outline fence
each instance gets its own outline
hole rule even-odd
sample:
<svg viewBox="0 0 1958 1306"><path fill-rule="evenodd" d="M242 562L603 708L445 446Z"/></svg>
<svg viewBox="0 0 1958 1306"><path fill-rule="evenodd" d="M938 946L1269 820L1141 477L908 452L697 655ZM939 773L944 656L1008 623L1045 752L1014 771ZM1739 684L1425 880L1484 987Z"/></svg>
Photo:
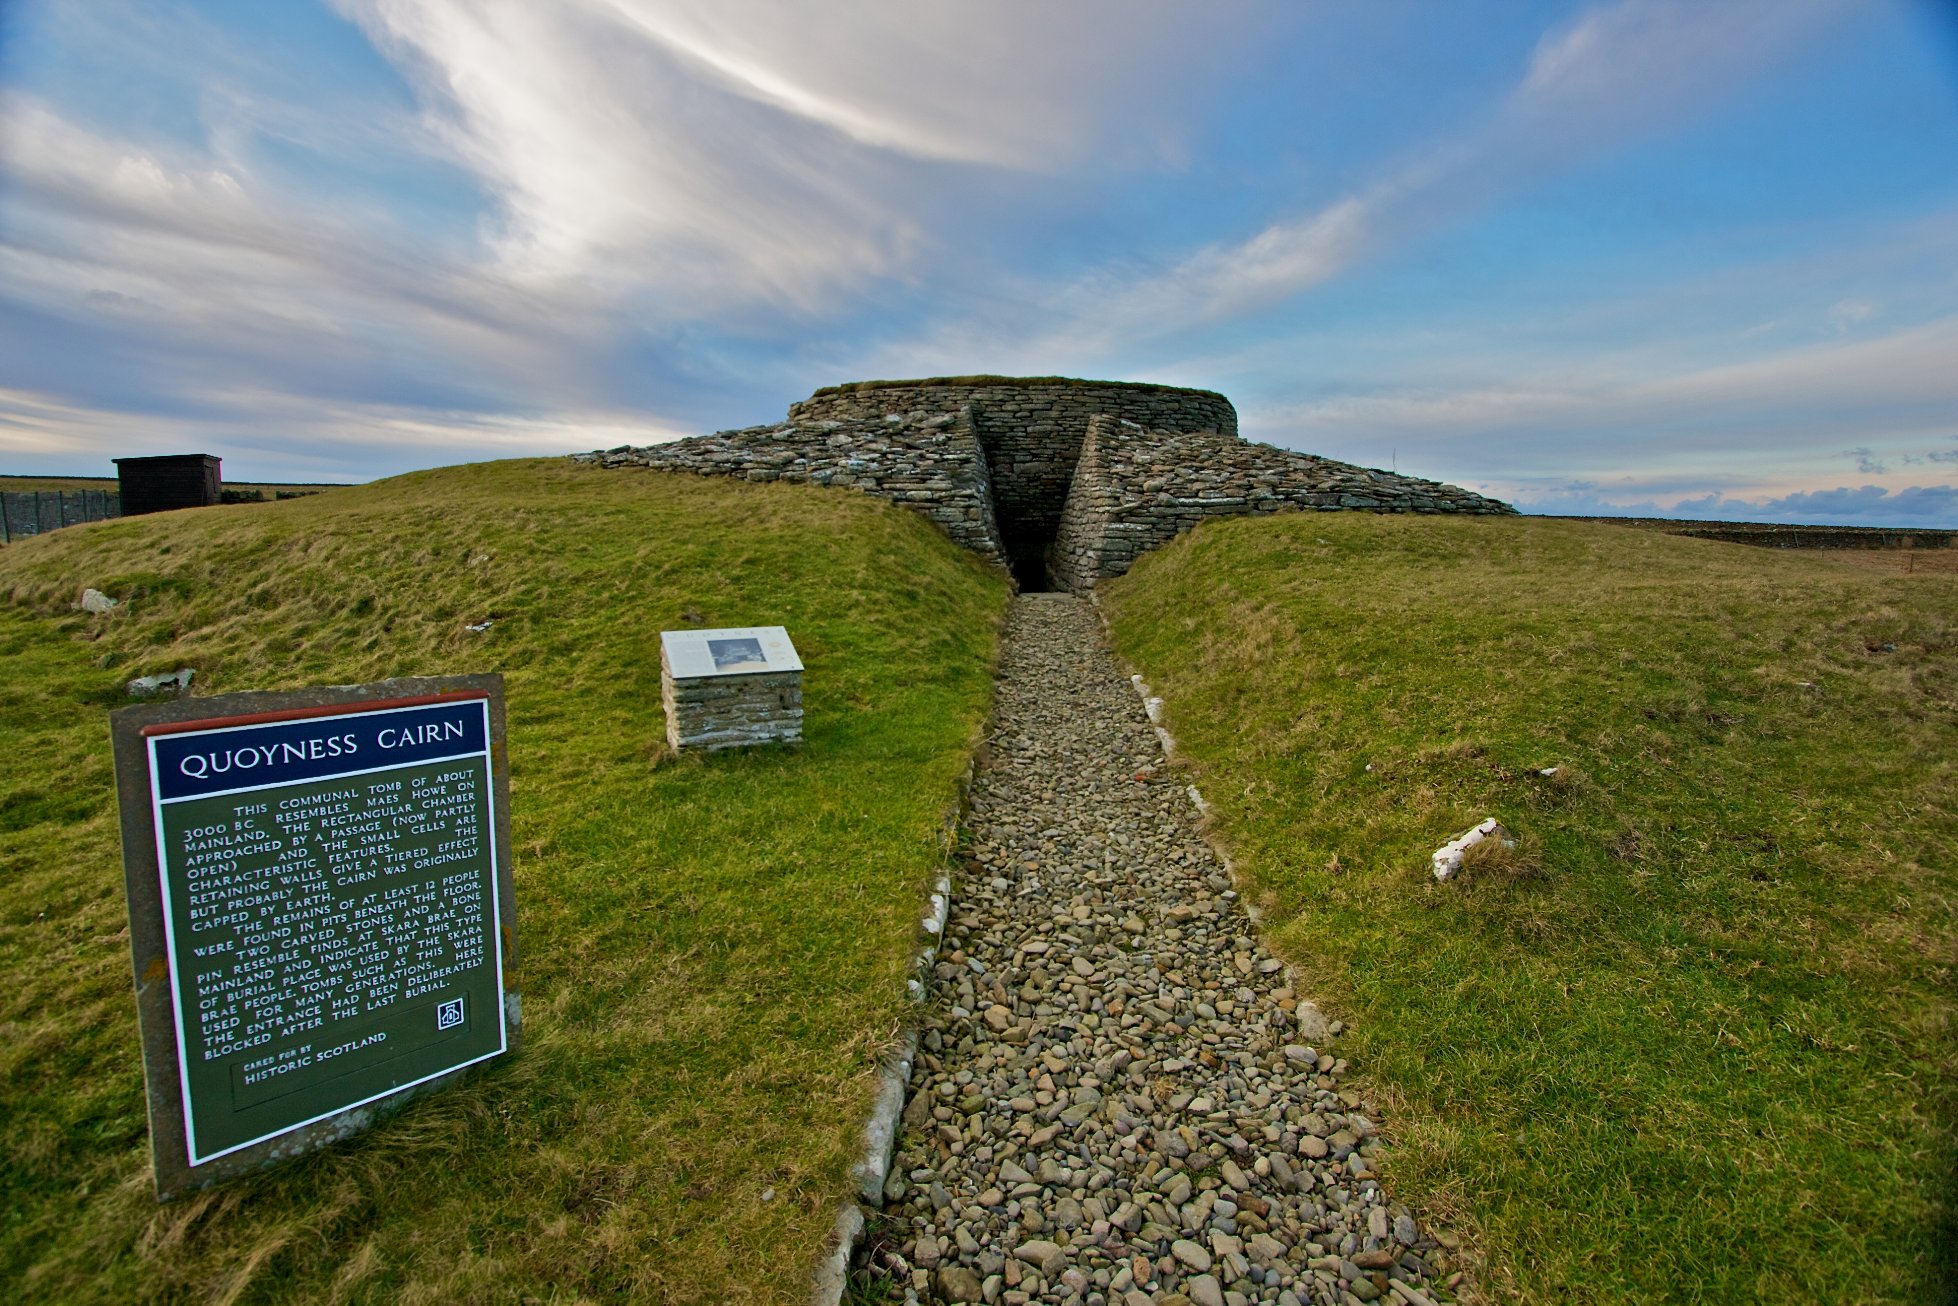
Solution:
<svg viewBox="0 0 1958 1306"><path fill-rule="evenodd" d="M71 491L0 492L0 543L9 543L16 539L40 534L69 525L121 516L120 494L103 490Z"/></svg>

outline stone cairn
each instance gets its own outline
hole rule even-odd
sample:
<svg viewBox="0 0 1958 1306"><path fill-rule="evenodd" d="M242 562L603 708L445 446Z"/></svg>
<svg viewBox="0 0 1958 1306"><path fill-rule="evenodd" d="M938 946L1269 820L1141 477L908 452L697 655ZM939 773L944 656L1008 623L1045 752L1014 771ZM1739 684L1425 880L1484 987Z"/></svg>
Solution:
<svg viewBox="0 0 1958 1306"><path fill-rule="evenodd" d="M1212 392L1117 382L984 377L864 383L828 388L793 406L786 422L640 447L626 446L576 457L607 467L640 466L739 478L853 487L924 513L967 549L1014 568L1024 588L1090 589L1097 580L1124 574L1135 558L1209 517L1291 510L1510 514L1511 506L1461 488L1243 441L1229 400Z"/></svg>

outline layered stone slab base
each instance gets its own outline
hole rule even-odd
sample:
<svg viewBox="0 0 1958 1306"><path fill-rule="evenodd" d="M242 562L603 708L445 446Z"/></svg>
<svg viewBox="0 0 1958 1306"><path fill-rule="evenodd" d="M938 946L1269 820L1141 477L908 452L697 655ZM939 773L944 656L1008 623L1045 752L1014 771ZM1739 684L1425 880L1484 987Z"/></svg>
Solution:
<svg viewBox="0 0 1958 1306"><path fill-rule="evenodd" d="M769 743L799 743L802 736L803 710L800 672L787 672L687 678L675 678L663 666L662 699L666 715L668 743L676 750L716 750Z"/></svg>

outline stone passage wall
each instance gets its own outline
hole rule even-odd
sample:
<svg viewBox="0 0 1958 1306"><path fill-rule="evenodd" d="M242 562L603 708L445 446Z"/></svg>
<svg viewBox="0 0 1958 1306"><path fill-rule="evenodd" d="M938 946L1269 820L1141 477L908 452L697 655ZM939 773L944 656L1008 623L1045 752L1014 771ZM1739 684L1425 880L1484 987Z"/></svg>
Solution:
<svg viewBox="0 0 1958 1306"><path fill-rule="evenodd" d="M1215 433L1153 430L1100 415L1089 425L1053 550L1051 570L1057 584L1082 593L1098 580L1124 574L1137 556L1163 544L1207 517L1271 513L1289 509L1432 513L1511 514L1510 506L1460 488L1243 441Z"/></svg>
<svg viewBox="0 0 1958 1306"><path fill-rule="evenodd" d="M991 470L995 509L1002 542L1024 587L1039 588L1090 418L1103 413L1160 431L1214 431L1234 438L1238 419L1229 399L1213 392L1146 384L1043 378L968 377L898 382L867 382L827 388L790 408L790 422L821 420L867 421L914 413L969 412Z"/></svg>
<svg viewBox="0 0 1958 1306"><path fill-rule="evenodd" d="M997 562L1005 562L987 463L968 410L835 419L794 419L776 426L740 429L639 448L624 447L578 457L610 467L634 465L665 468L765 482L777 480L852 487L913 507L941 525L956 542Z"/></svg>

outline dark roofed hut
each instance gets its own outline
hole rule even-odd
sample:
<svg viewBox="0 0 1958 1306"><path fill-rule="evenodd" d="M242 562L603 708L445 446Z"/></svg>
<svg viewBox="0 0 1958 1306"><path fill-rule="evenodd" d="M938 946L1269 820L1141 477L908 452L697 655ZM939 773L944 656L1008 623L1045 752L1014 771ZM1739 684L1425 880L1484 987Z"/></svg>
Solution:
<svg viewBox="0 0 1958 1306"><path fill-rule="evenodd" d="M221 502L222 492L219 457L207 454L171 455L116 458L123 515L127 516L185 508L211 506Z"/></svg>

